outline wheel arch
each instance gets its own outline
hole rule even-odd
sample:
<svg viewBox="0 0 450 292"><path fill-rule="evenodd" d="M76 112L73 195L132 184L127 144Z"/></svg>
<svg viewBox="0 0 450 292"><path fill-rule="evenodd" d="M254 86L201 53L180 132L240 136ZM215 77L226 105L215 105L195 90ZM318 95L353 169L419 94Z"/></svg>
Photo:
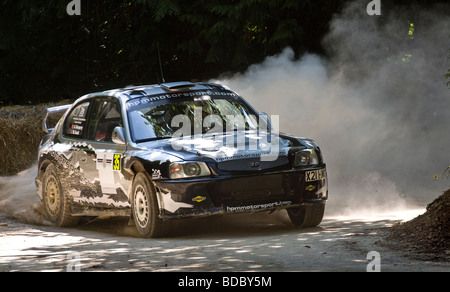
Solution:
<svg viewBox="0 0 450 292"><path fill-rule="evenodd" d="M51 160L45 159L40 162L39 161L37 175L35 179L36 190L38 195L42 202L43 198L43 183L42 179L49 165L51 165L53 162Z"/></svg>
<svg viewBox="0 0 450 292"><path fill-rule="evenodd" d="M135 178L138 173L143 173L147 178L153 190L157 195L158 203L160 207L161 204L160 199L158 194L158 190L149 173L147 169L145 168L143 163L138 159L134 159L131 163L129 167L133 177L132 181L131 186L129 189L129 196L131 205L133 205L133 194L132 194L134 182Z"/></svg>
<svg viewBox="0 0 450 292"><path fill-rule="evenodd" d="M42 176L46 171L49 165L54 164L51 160L47 159L44 159L38 166L38 178L41 178Z"/></svg>

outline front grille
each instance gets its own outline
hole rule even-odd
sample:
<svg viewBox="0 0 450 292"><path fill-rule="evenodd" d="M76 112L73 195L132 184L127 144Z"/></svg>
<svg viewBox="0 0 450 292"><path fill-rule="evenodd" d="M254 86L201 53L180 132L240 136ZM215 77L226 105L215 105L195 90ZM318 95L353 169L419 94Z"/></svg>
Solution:
<svg viewBox="0 0 450 292"><path fill-rule="evenodd" d="M298 188L300 176L295 174L276 174L272 175L268 175L238 178L224 180L210 186L209 192L214 205L217 207L222 206L231 206L251 204L258 204L282 200L292 200L299 195Z"/></svg>
<svg viewBox="0 0 450 292"><path fill-rule="evenodd" d="M288 158L284 156L278 156L276 160L270 161L263 161L260 157L254 158L250 158L234 160L226 161L218 163L218 169L226 171L254 171L267 170L277 168L285 165L288 169L291 168L291 165Z"/></svg>

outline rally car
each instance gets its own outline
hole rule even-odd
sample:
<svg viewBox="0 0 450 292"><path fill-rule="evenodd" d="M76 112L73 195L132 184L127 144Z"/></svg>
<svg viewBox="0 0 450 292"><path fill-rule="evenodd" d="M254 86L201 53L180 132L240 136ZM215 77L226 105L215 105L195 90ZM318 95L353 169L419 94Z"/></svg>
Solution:
<svg viewBox="0 0 450 292"><path fill-rule="evenodd" d="M322 222L328 193L326 166L320 148L313 140L292 136L278 131L278 119L258 112L239 95L223 85L208 83L174 82L155 85L130 87L85 95L70 105L48 108L43 127L46 134L40 143L38 160L37 191L49 220L60 226L75 226L83 216L128 216L143 237L159 237L168 235L171 219L250 212L286 210L293 224L302 227L316 226ZM65 112L53 128L48 126L49 117L58 112Z"/></svg>

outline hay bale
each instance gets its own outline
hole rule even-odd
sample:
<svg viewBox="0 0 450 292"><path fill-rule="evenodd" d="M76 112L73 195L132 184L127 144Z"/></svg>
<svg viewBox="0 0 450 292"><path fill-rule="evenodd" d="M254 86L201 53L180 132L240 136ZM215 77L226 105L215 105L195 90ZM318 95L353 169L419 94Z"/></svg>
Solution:
<svg viewBox="0 0 450 292"><path fill-rule="evenodd" d="M44 134L41 127L42 123L44 108L43 106L13 106L11 107L5 107L0 110L0 176L14 175L28 168L37 160L38 146Z"/></svg>
<svg viewBox="0 0 450 292"><path fill-rule="evenodd" d="M7 176L14 175L29 168L37 161L38 149L41 139L45 134L42 129L42 123L46 108L68 104L74 102L66 99L56 103L43 104L35 106L12 106L0 107L0 176ZM49 125L55 125L61 116L55 116L49 121Z"/></svg>

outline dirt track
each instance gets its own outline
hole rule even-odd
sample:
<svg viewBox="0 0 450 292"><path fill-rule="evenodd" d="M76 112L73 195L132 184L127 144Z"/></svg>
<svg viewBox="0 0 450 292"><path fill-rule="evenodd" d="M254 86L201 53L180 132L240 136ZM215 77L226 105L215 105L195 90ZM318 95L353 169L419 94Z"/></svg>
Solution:
<svg viewBox="0 0 450 292"><path fill-rule="evenodd" d="M82 271L178 271L183 272L206 271L260 271L264 272L281 271L365 271L369 262L366 255L371 251L378 251L381 257L381 271L450 271L450 263L425 261L413 256L388 249L381 244L384 239L375 231L390 225L407 216L411 217L412 213L395 216L380 216L362 219L354 218L325 218L323 223L318 228L300 229L293 228L283 214L247 214L182 221L177 223L171 238L157 239L146 239L138 238L136 229L117 219L98 220L74 229L27 225L0 215L0 271L65 271L69 268L78 268Z"/></svg>

